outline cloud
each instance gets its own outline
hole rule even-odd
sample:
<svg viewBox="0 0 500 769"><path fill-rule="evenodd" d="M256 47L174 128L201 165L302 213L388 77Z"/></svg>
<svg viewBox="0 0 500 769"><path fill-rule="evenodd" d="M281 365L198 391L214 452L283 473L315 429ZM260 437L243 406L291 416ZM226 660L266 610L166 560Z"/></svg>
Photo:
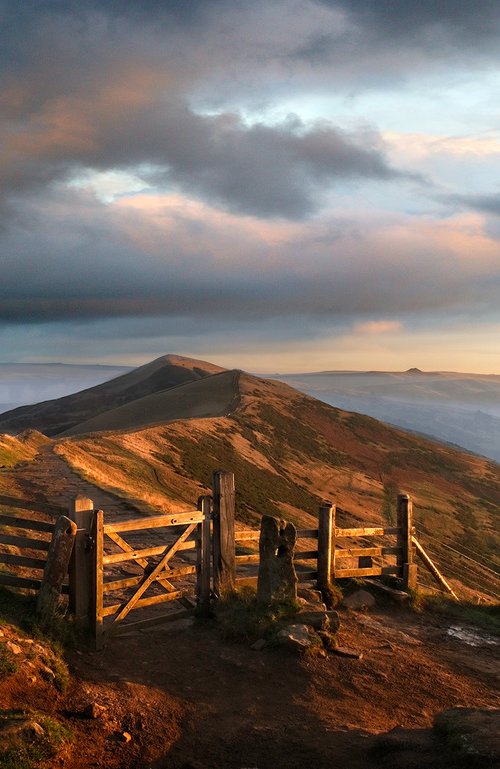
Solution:
<svg viewBox="0 0 500 769"><path fill-rule="evenodd" d="M368 321L356 323L353 330L355 333L370 336L378 336L382 334L393 333L402 329L403 325L400 321L392 320L379 320L377 321Z"/></svg>

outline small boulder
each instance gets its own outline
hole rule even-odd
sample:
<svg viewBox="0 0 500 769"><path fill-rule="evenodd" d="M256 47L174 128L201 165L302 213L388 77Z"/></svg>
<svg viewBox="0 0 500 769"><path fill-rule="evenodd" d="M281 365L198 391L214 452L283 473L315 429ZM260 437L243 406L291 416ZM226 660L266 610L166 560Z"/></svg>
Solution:
<svg viewBox="0 0 500 769"><path fill-rule="evenodd" d="M375 605L376 601L373 595L367 591L361 589L343 598L342 605L347 608L354 610L362 610L371 608Z"/></svg>
<svg viewBox="0 0 500 769"><path fill-rule="evenodd" d="M303 652L312 645L311 635L308 627L304 624L296 624L290 625L278 632L277 636L278 642L294 651Z"/></svg>
<svg viewBox="0 0 500 769"><path fill-rule="evenodd" d="M304 610L297 613L296 618L297 622L308 626L318 630L325 630L329 625L329 619L325 611Z"/></svg>

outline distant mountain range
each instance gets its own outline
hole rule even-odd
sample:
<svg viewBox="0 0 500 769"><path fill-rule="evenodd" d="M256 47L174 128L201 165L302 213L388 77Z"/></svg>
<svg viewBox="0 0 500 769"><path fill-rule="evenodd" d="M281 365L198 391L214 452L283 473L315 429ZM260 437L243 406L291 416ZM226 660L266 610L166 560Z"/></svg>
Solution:
<svg viewBox="0 0 500 769"><path fill-rule="evenodd" d="M414 367L406 372L369 372L329 371L300 374L277 374L272 377L335 407L368 415L380 420L457 446L500 462L500 376L445 372L424 372ZM131 371L130 367L56 364L0 364L0 421L8 431L10 415L6 414L19 406L57 399L98 385ZM175 367L168 373L162 366L160 374L153 374L137 389L134 385L120 384L120 406L141 394L149 394L168 386L186 381L186 370L175 365L183 356L165 356L162 360L170 359ZM80 421L78 412L72 413L74 405L71 398L64 402L67 413L65 427L69 429ZM114 383L110 390L104 385L97 393L99 414L108 407L108 391L113 392ZM17 427L22 413L26 415L26 424L38 424L34 415L40 411L37 406L33 411L13 414ZM221 372L220 367L200 362L200 371ZM60 428L62 404L58 404L55 430ZM49 423L43 422L40 426L51 435L54 430Z"/></svg>
<svg viewBox="0 0 500 769"><path fill-rule="evenodd" d="M339 408L366 414L382 421L453 444L500 462L500 376L445 372L422 372L417 368L402 373L390 372L344 372L330 371L301 374L278 375L274 377L314 397Z"/></svg>

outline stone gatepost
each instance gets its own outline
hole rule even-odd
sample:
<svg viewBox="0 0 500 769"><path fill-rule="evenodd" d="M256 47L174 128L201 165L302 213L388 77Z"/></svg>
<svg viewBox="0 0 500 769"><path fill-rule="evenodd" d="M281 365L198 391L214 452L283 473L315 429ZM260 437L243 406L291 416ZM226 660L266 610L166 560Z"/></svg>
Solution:
<svg viewBox="0 0 500 769"><path fill-rule="evenodd" d="M297 598L297 577L293 563L297 534L295 524L269 516L262 516L259 549L260 560L258 576L257 597L259 603L268 605L274 602L295 602Z"/></svg>

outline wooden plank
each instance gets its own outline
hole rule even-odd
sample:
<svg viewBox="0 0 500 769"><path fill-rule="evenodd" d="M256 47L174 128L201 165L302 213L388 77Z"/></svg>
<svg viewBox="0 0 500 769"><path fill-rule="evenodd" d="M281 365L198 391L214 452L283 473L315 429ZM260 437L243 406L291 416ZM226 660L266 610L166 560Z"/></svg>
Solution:
<svg viewBox="0 0 500 769"><path fill-rule="evenodd" d="M213 578L214 594L219 597L234 590L235 570L235 484L233 473L220 470L213 473L212 483L213 495Z"/></svg>
<svg viewBox="0 0 500 769"><path fill-rule="evenodd" d="M258 578L256 574L255 576L237 577L235 581L236 586L257 586Z"/></svg>
<svg viewBox="0 0 500 769"><path fill-rule="evenodd" d="M106 581L103 584L103 593L125 589L139 584L143 577L142 575L131 577L118 580ZM169 580L184 576L188 576L196 573L196 566L184 566L165 573ZM156 581L163 585L164 580L162 574ZM173 589L173 586L169 585L169 589Z"/></svg>
<svg viewBox="0 0 500 769"><path fill-rule="evenodd" d="M68 509L68 517L77 524L77 532L69 567L69 577L70 595L69 608L79 628L93 633L93 604L92 589L94 577L94 566L93 555L91 547L93 542L94 502L85 496L80 495L70 501Z"/></svg>
<svg viewBox="0 0 500 769"><path fill-rule="evenodd" d="M38 550L49 552L50 542L46 540L38 540L25 537L12 536L8 535L1 535L1 544L6 545L10 545L22 548Z"/></svg>
<svg viewBox="0 0 500 769"><path fill-rule="evenodd" d="M35 589L39 590L41 583L41 579L36 579L30 578L11 575L6 574L0 571L0 584L7 586L19 587L26 588Z"/></svg>
<svg viewBox="0 0 500 769"><path fill-rule="evenodd" d="M236 562L239 566L239 564L244 564L259 563L260 559L260 554L253 554L251 555L236 555Z"/></svg>
<svg viewBox="0 0 500 769"><path fill-rule="evenodd" d="M344 548L346 549L338 548L336 550L336 559L340 558L355 557L372 556L399 555L400 549L398 546L388 547L378 546L380 547L374 547Z"/></svg>
<svg viewBox="0 0 500 769"><path fill-rule="evenodd" d="M128 543L116 532L108 532L107 536L125 552L134 552L134 548ZM157 580L165 589L169 591L174 589L174 587L166 578ZM149 563L146 558L139 558L135 561L144 568L149 567ZM140 576L135 584L137 585L141 578Z"/></svg>
<svg viewBox="0 0 500 769"><path fill-rule="evenodd" d="M44 569L41 587L37 598L36 611L45 623L54 619L61 605L61 591L62 585L68 571L69 562L75 539L77 527L76 523L62 514L56 521L50 547Z"/></svg>
<svg viewBox="0 0 500 769"><path fill-rule="evenodd" d="M159 616L131 622L123 623L116 629L116 635L122 635L125 633L134 631L162 624L176 621L185 618L190 617L194 614L192 609L185 609L165 614Z"/></svg>
<svg viewBox="0 0 500 769"><path fill-rule="evenodd" d="M318 572L316 571L299 571L301 572L297 572L297 576L298 582L304 582L308 581L315 580L318 578Z"/></svg>
<svg viewBox="0 0 500 769"><path fill-rule="evenodd" d="M453 596L458 601L458 597L434 563L428 555L422 546L414 536L412 536L412 544L415 545L416 551L420 558L432 575L437 583Z"/></svg>
<svg viewBox="0 0 500 769"><path fill-rule="evenodd" d="M31 568L43 570L45 566L45 560L32 558L21 555L17 555L8 553L0 553L0 563L16 565L27 568Z"/></svg>
<svg viewBox="0 0 500 769"><path fill-rule="evenodd" d="M401 568L397 566L387 566L383 567L361 568L345 569L335 569L334 578L336 579L340 578L372 576L393 575L401 576Z"/></svg>
<svg viewBox="0 0 500 769"><path fill-rule="evenodd" d="M366 528L335 528L335 537L363 537L374 536L397 535L399 531L398 527L370 527Z"/></svg>
<svg viewBox="0 0 500 769"><path fill-rule="evenodd" d="M139 550L131 550L126 552L103 555L103 564L106 565L130 561L133 560L138 561L147 557L163 554L168 544L162 544L162 545ZM196 544L196 540L188 540L188 541L180 543L174 552L192 549Z"/></svg>
<svg viewBox="0 0 500 769"><path fill-rule="evenodd" d="M202 520L200 512L196 510L191 512L191 511L173 514L166 514L159 516L154 516L131 520L105 524L104 529L104 533L114 532L135 531L157 528L167 527L189 523L197 523Z"/></svg>
<svg viewBox="0 0 500 769"><path fill-rule="evenodd" d="M182 543L192 532L198 523L190 523L176 541L167 548L160 560L149 574L145 574L133 596L126 602L122 605L114 619L115 624L121 622L134 607L138 605L138 602L143 594L156 579L159 574L163 571L167 563L171 559ZM154 598L166 598L173 594L168 593L163 596L152 597ZM151 599L143 599L142 605L149 605L143 602Z"/></svg>
<svg viewBox="0 0 500 769"><path fill-rule="evenodd" d="M92 530L92 536L94 544L93 555L93 572L94 576L93 585L93 592L91 605L94 620L93 625L93 629L95 640L95 646L96 650L102 649L104 644L104 592L103 588L104 572L103 560L104 544L104 514L102 510L97 510L95 513Z"/></svg>
<svg viewBox="0 0 500 769"><path fill-rule="evenodd" d="M335 550L335 543L334 539L336 530L335 526L336 508L331 502L326 501L319 506L318 521L318 555L317 560L318 586L320 590L325 589L330 586L333 566L333 554Z"/></svg>
<svg viewBox="0 0 500 769"><path fill-rule="evenodd" d="M260 537L260 531L235 531L235 540L238 542L243 541L247 541L251 540L254 541L258 541Z"/></svg>
<svg viewBox="0 0 500 769"><path fill-rule="evenodd" d="M298 530L297 531L297 539L302 539L300 538L309 539L317 539L318 537L318 529L300 529Z"/></svg>
<svg viewBox="0 0 500 769"><path fill-rule="evenodd" d="M136 600L133 606L134 610L143 607L150 606L175 600L183 596L182 590L169 593L164 593L146 598L142 599L142 598ZM110 616L115 614L114 623L121 622L117 619L128 606L127 601L122 603L103 607L102 614L103 617Z"/></svg>
<svg viewBox="0 0 500 769"><path fill-rule="evenodd" d="M397 523L399 528L398 539L398 545L400 548L400 553L398 556L398 564L403 568L403 581L405 589L415 589L417 585L417 568L413 561L412 530L413 532L413 510L411 498L405 494L399 494L397 498Z"/></svg>
<svg viewBox="0 0 500 769"><path fill-rule="evenodd" d="M310 550L306 551L296 551L295 553L294 560L300 560L317 559L318 555L318 550Z"/></svg>
<svg viewBox="0 0 500 769"><path fill-rule="evenodd" d="M14 528L26 529L43 532L52 533L54 527L54 523L29 519L18 518L16 517L2 514L0 517L0 526L6 526Z"/></svg>
<svg viewBox="0 0 500 769"><path fill-rule="evenodd" d="M210 601L211 585L211 565L210 516L212 500L209 496L199 497L198 504L203 516L203 520L197 527L197 579L196 593L197 605L202 611L208 611Z"/></svg>

